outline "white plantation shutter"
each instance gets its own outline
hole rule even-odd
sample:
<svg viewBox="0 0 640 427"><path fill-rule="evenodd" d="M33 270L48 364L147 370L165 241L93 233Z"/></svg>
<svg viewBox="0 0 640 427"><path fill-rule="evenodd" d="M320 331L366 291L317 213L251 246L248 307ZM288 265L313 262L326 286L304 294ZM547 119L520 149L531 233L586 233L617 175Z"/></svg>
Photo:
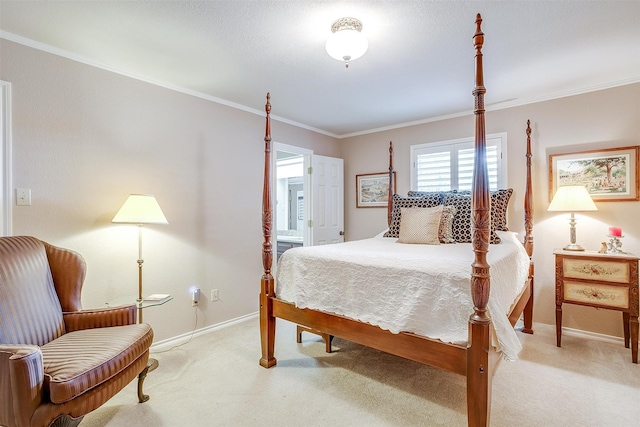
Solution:
<svg viewBox="0 0 640 427"><path fill-rule="evenodd" d="M422 191L447 191L451 186L451 178L452 174L451 165L451 154L448 150L434 153L426 153L418 156L416 162L416 168L418 187L420 189L424 188L429 190Z"/></svg>
<svg viewBox="0 0 640 427"><path fill-rule="evenodd" d="M474 145L473 138L466 138L457 140L411 146L412 168L411 190L425 191L472 190L474 156ZM506 175L502 172L506 170L506 163L502 154L506 149L506 133L487 136L486 143L487 166L489 179L490 189L495 190L506 187Z"/></svg>

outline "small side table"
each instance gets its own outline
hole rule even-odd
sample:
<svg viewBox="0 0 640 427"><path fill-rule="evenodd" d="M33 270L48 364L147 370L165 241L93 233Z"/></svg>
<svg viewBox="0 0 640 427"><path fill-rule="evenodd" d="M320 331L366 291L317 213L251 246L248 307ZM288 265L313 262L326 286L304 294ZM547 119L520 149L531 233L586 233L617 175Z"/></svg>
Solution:
<svg viewBox="0 0 640 427"><path fill-rule="evenodd" d="M169 294L154 294L139 300L134 300L133 302L137 308L137 323L143 323L142 313L144 309L157 306L162 305L173 299L173 296ZM131 305L133 301L129 298L123 298L121 297L116 299L113 301L105 303L107 307L113 307L123 305Z"/></svg>
<svg viewBox="0 0 640 427"><path fill-rule="evenodd" d="M142 314L144 309L165 304L167 302L174 298L169 294L154 294L140 300L136 300L135 302L137 309L137 319L138 323L143 323ZM157 359L149 357L146 368L138 375L139 380L138 383L138 395L140 403L146 402L149 398L149 396L143 393L143 386L147 373L151 372L159 367L159 362ZM115 305L120 305L130 303L129 301L116 301ZM106 306L111 306L108 302Z"/></svg>
<svg viewBox="0 0 640 427"><path fill-rule="evenodd" d="M144 309L151 307L162 305L174 298L169 294L154 294L137 301L136 300L136 304L138 309L138 323L142 323L143 319L142 314Z"/></svg>
<svg viewBox="0 0 640 427"><path fill-rule="evenodd" d="M143 323L142 314L144 309L165 304L167 302L174 298L169 294L154 294L136 301L136 303L138 310L138 323ZM138 388L139 402L142 403L149 399L149 395L144 395L142 391L144 380L146 377L147 373L151 372L159 367L159 362L157 359L149 357L146 368L139 375Z"/></svg>
<svg viewBox="0 0 640 427"><path fill-rule="evenodd" d="M638 262L639 258L631 254L603 254L593 251L569 251L554 249L555 261L556 323L556 332L557 346L561 347L562 321L562 304L566 303L622 311L625 348L631 347L633 363L638 363L639 304L638 283Z"/></svg>
<svg viewBox="0 0 640 427"><path fill-rule="evenodd" d="M142 312L144 309L165 304L167 302L174 298L169 294L154 294L146 297L141 300L137 300L136 304L138 308L138 323L142 323ZM160 365L156 358L149 358L148 367L148 373L154 370Z"/></svg>

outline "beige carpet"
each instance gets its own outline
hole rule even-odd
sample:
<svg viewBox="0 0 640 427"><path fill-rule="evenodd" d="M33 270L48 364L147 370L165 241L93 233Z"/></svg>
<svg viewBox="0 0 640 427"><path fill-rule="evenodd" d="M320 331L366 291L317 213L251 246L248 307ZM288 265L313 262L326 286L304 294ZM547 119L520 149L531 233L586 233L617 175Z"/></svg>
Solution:
<svg viewBox="0 0 640 427"><path fill-rule="evenodd" d="M322 340L315 335L303 334L303 344L295 343L295 325L282 321L278 323L276 348L277 366L268 370L257 365L260 354L258 319L252 319L197 337L182 347L154 355L160 362L160 367L146 378L145 390L152 398L142 405L137 403L135 381L101 408L86 416L80 426L283 426L466 426L466 402L465 381L463 377L408 361L336 338L334 342L335 353L325 354ZM495 426L640 426L640 365L632 364L630 351L619 343L568 335L563 336L563 348L555 347L555 329L547 325L536 325L536 335L519 334L524 348L517 362L501 362L494 377L491 422Z"/></svg>

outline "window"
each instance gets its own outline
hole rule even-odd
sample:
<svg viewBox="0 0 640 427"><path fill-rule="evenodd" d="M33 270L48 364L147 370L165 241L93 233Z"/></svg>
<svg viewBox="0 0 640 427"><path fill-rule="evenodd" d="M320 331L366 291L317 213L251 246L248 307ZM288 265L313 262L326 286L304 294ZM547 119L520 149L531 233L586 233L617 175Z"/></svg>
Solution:
<svg viewBox="0 0 640 427"><path fill-rule="evenodd" d="M474 154L474 137L411 146L411 189L420 191L472 190ZM506 187L506 133L487 135L486 142L487 165L490 190L495 190Z"/></svg>

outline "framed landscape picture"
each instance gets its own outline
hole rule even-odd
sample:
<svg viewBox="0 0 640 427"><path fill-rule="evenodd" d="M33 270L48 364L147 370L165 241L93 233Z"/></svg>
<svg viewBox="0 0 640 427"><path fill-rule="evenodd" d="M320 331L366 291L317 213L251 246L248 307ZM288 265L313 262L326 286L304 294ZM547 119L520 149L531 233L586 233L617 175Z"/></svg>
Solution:
<svg viewBox="0 0 640 427"><path fill-rule="evenodd" d="M389 181L389 172L380 172L382 173L362 174L356 175L356 205L358 208L373 207L387 207L388 203ZM396 171L393 172L394 194L396 187Z"/></svg>
<svg viewBox="0 0 640 427"><path fill-rule="evenodd" d="M552 200L554 194L559 186L568 185L584 185L594 201L635 201L640 200L639 193L640 179L638 165L640 161L640 146L625 147L554 155L549 155L549 177L550 183L549 200Z"/></svg>

